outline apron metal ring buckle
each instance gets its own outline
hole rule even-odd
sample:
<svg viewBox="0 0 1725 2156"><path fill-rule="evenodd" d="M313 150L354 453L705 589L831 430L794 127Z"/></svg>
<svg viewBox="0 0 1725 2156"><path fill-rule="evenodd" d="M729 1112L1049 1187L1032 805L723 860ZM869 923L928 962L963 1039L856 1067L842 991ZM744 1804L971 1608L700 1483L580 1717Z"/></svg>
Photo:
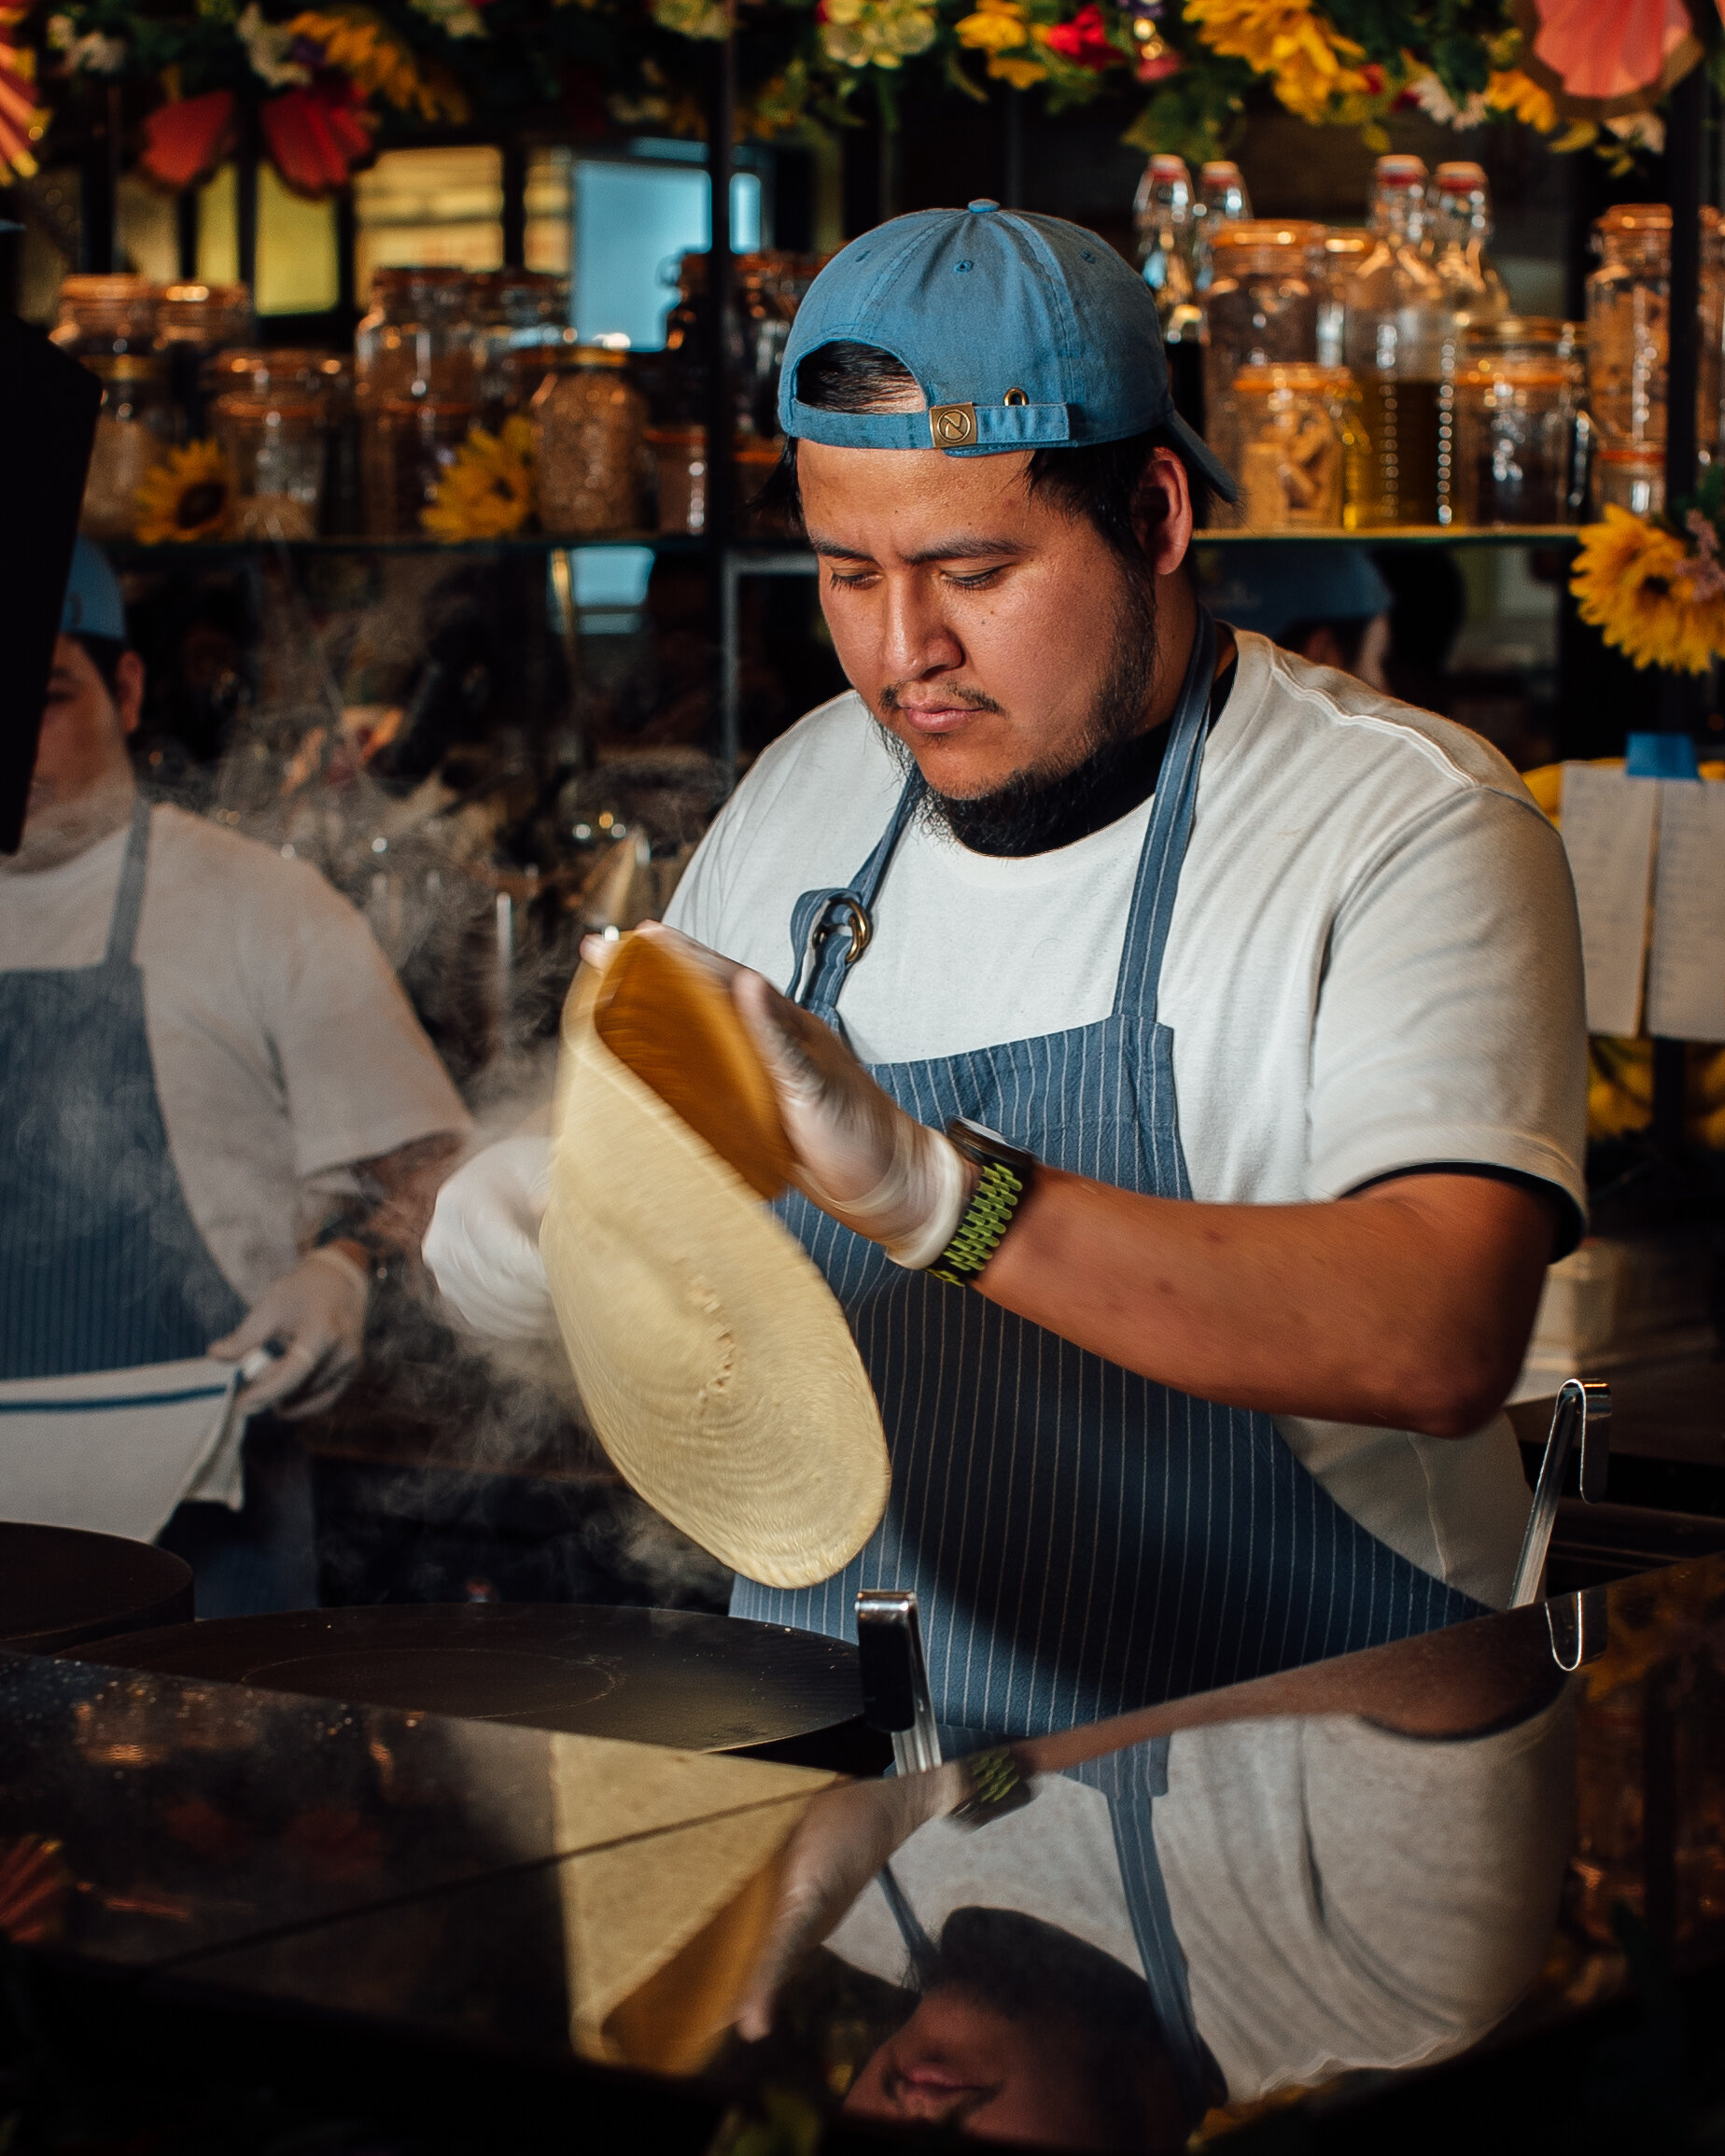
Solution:
<svg viewBox="0 0 1725 2156"><path fill-rule="evenodd" d="M872 938L872 920L866 907L855 897L846 896L834 901L834 911L849 915L849 945L845 955L845 963L848 968L855 963L867 948ZM832 924L835 929L838 924L835 919Z"/></svg>

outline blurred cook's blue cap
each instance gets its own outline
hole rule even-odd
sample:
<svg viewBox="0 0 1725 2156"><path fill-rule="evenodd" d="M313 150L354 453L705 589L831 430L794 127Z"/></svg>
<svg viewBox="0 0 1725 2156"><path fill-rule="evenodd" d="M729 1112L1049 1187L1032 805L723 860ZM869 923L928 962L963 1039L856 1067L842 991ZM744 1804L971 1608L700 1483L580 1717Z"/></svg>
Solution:
<svg viewBox="0 0 1725 2156"><path fill-rule="evenodd" d="M80 535L76 543L70 576L63 606L59 633L65 635L90 635L123 642L127 635L123 599L118 581L103 552Z"/></svg>
<svg viewBox="0 0 1725 2156"><path fill-rule="evenodd" d="M1309 622L1342 623L1367 620L1391 609L1394 597L1385 581L1363 548L1327 544L1307 546L1246 544L1219 550L1220 580L1205 586L1202 596L1213 614L1230 624L1275 638L1294 625Z"/></svg>
<svg viewBox="0 0 1725 2156"><path fill-rule="evenodd" d="M778 418L785 434L834 446L939 450L972 455L1107 442L1165 426L1176 435L1185 459L1230 501L1236 491L1227 469L1174 412L1155 296L1109 244L1077 224L1042 214L1007 211L991 200L976 200L964 210L927 210L898 217L851 242L820 272L798 309L788 340L780 380ZM798 364L813 351L842 341L887 350L909 371L927 398L927 411L842 414L804 405L795 395Z"/></svg>

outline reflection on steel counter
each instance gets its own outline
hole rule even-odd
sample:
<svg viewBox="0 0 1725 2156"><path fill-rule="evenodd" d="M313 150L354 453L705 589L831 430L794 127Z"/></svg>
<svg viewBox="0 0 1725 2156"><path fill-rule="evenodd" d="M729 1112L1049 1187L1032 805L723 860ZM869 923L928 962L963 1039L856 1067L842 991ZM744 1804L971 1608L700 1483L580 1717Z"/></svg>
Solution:
<svg viewBox="0 0 1725 2156"><path fill-rule="evenodd" d="M817 1771L36 1659L0 1659L0 1882L12 1877L23 1963L69 1986L54 2026L110 2133L184 2107L210 2072L288 2079L306 2119L340 2111L386 2145L454 2150L478 2117L520 2119L523 2090L538 2089L543 2130L484 2143L535 2149L601 2115L636 2143L685 2149L860 2145L852 2128L883 2117L1071 2149L1172 2148L1208 2105L1201 2138L1329 2083L1298 2127L1302 2147L1526 2146L1496 2130L1511 2114L1548 2149L1579 2149L1676 2099L1669 2042L1641 2080L1578 2015L1622 1993L1625 1939L1698 1993L1695 2042L1717 2049L1725 1903L1725 1561L1713 1559L1014 1747L1033 1799L968 1832L945 1816L985 1778L957 1760L921 1775L838 1785ZM1151 1966L1126 1914L1120 1836L1101 1799L1138 1747L1166 1927ZM118 2083L83 2037L86 1984L104 1967L131 1973L128 2014L150 2014L162 2063ZM215 2011L246 2016L248 2065L225 2066Z"/></svg>

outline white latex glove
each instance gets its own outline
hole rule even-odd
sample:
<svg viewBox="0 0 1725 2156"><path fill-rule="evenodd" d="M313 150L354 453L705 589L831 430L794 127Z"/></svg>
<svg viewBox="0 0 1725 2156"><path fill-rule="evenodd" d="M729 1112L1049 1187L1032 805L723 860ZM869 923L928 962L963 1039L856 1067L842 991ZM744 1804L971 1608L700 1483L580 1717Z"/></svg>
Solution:
<svg viewBox="0 0 1725 2156"><path fill-rule="evenodd" d="M504 1339L538 1338L555 1333L555 1322L538 1238L549 1198L552 1141L542 1136L517 1136L495 1143L476 1155L440 1188L422 1253L449 1310L471 1332Z"/></svg>
<svg viewBox="0 0 1725 2156"><path fill-rule="evenodd" d="M830 1935L878 1871L920 1826L954 1809L965 1798L966 1785L957 1762L910 1776L844 1784L819 1794L800 1823L790 1845L778 1906L738 2009L737 2027L744 2038L755 2042L770 2033L776 1998L785 1978L805 1953Z"/></svg>
<svg viewBox="0 0 1725 2156"><path fill-rule="evenodd" d="M927 1267L947 1247L969 1201L974 1172L946 1137L907 1115L872 1078L831 1029L789 1001L760 974L721 957L661 923L647 923L638 931L670 944L679 955L701 965L727 987L766 1068L798 1168L796 1184L822 1211L884 1248L896 1262L912 1268ZM591 936L582 946L582 957L602 967L619 946Z"/></svg>
<svg viewBox="0 0 1725 2156"><path fill-rule="evenodd" d="M213 1359L236 1362L266 1343L282 1349L273 1362L240 1392L240 1404L248 1414L269 1407L294 1420L314 1415L330 1407L359 1368L371 1279L351 1258L332 1248L315 1249L260 1295L239 1326L206 1350Z"/></svg>

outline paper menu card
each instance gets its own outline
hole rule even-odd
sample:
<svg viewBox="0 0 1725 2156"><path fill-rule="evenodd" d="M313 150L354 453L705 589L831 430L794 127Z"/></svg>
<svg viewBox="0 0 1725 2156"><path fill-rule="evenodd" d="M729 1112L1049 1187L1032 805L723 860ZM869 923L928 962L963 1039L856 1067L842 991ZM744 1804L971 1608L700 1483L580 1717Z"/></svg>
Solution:
<svg viewBox="0 0 1725 2156"><path fill-rule="evenodd" d="M1620 771L1570 762L1563 772L1562 833L1577 893L1584 961L1588 1030L1596 1035L1633 1036L1640 1028L1649 884L1652 873L1656 816L1662 783L1628 777ZM1690 781L1686 791L1698 792L1714 791Z"/></svg>
<svg viewBox="0 0 1725 2156"><path fill-rule="evenodd" d="M1629 780L1628 785L1660 794L1653 925L1647 989L1647 1029L1650 1034L1692 1041L1725 1042L1725 783ZM1567 837L1569 785L1574 772L1565 770L1564 829ZM1589 1006L1592 1024L1592 977L1589 973Z"/></svg>

